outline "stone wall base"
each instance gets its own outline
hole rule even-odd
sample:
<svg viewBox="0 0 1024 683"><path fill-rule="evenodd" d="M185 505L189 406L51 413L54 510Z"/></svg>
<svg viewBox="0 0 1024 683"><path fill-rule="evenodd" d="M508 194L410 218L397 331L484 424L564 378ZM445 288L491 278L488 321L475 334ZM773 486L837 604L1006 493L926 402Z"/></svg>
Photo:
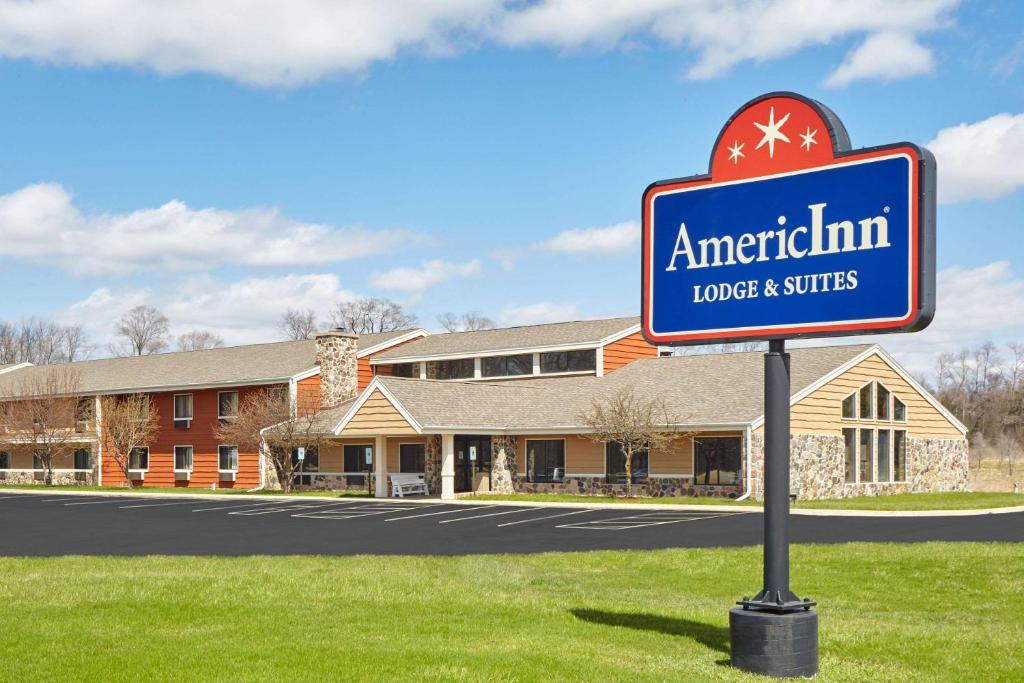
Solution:
<svg viewBox="0 0 1024 683"><path fill-rule="evenodd" d="M602 475L592 477L569 477L558 483L530 483L519 477L514 481L514 490L518 493L545 493L593 496L621 497L626 495L626 484L610 483ZM684 496L734 498L741 494L738 486L713 486L695 485L690 478L679 478L654 478L634 483L632 487L632 495L639 497L680 497Z"/></svg>
<svg viewBox="0 0 1024 683"><path fill-rule="evenodd" d="M96 485L97 481L95 470L86 472L54 472L52 483L55 486ZM8 471L0 470L0 484L45 484L45 471Z"/></svg>

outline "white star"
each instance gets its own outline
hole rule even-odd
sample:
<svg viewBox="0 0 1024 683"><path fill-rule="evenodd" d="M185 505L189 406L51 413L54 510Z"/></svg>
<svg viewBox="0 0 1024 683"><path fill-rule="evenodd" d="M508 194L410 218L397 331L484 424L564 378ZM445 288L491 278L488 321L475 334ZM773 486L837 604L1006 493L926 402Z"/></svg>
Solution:
<svg viewBox="0 0 1024 683"><path fill-rule="evenodd" d="M754 121L754 125L764 133L764 137L760 140L755 149L760 149L766 142L769 147L769 157L773 158L775 140L780 140L788 143L790 140L781 132L781 128L789 118L790 114L788 113L777 122L774 119L774 107L771 107L769 121L765 124L761 124Z"/></svg>
<svg viewBox="0 0 1024 683"><path fill-rule="evenodd" d="M812 144L819 144L814 138L818 131L816 129L812 131L808 125L806 133L800 135L802 139L801 147L805 147L808 152Z"/></svg>
<svg viewBox="0 0 1024 683"><path fill-rule="evenodd" d="M728 148L730 154L729 159L733 161L735 165L738 163L738 158L746 156L741 151L745 143L740 143L736 139L733 146Z"/></svg>

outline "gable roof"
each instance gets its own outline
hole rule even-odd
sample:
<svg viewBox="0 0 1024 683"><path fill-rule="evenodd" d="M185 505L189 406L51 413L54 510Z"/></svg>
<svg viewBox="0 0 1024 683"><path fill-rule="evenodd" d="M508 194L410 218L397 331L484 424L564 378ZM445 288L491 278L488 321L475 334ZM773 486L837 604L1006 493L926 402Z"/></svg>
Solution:
<svg viewBox="0 0 1024 683"><path fill-rule="evenodd" d="M639 317L627 317L597 320L577 321L463 332L433 334L375 356L374 362L387 362L408 361L439 357L452 357L510 352L553 347L577 348L597 345L639 330Z"/></svg>
<svg viewBox="0 0 1024 683"><path fill-rule="evenodd" d="M69 364L28 366L0 373L0 396L10 396L17 393L23 382L30 382L68 367L78 375L81 394L88 394L183 389L191 387L241 386L251 384L283 383L300 374L316 368L316 340L302 340L227 347L198 351L168 353L73 362ZM391 332L361 335L358 340L358 353L384 345L389 341L401 339L416 331L402 330Z"/></svg>
<svg viewBox="0 0 1024 683"><path fill-rule="evenodd" d="M741 352L642 359L602 377L590 376L526 379L501 382L451 382L378 376L365 391L366 395L378 388L426 432L452 428L493 431L582 430L579 417L593 402L629 386L641 395L662 397L678 426L737 428L751 424L763 414L763 352ZM793 396L874 347L867 345L792 348L791 388ZM339 433L361 404L358 400L334 411L330 417L337 420L334 432Z"/></svg>

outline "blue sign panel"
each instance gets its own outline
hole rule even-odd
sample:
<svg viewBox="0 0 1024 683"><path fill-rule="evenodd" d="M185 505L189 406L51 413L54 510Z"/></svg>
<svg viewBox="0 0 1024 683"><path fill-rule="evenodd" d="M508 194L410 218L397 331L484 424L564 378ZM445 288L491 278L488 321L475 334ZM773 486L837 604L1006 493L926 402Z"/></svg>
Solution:
<svg viewBox="0 0 1024 683"><path fill-rule="evenodd" d="M801 158L791 154L781 172L782 153L747 164L754 177L744 177L736 155L723 156L723 173L715 173L715 155L710 176L653 184L644 197L644 333L653 343L696 343L917 330L929 323L933 301L933 237L921 227L929 223L931 212L921 201L922 172L931 155L909 144L890 147L814 159L812 168L799 168Z"/></svg>

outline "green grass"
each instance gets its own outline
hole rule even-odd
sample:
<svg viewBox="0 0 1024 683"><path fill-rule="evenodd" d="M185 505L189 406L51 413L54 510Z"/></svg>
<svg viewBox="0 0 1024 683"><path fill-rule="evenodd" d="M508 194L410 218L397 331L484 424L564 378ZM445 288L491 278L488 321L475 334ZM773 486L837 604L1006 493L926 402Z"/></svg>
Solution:
<svg viewBox="0 0 1024 683"><path fill-rule="evenodd" d="M846 499L836 499L801 501L796 504L796 508L827 509L842 509L907 511L934 510L963 510L1020 506L1024 506L1024 494L982 492L966 493L946 492L948 493L924 493L861 497Z"/></svg>
<svg viewBox="0 0 1024 683"><path fill-rule="evenodd" d="M222 495L277 495L344 497L364 497L370 495L364 490L347 490L343 491L321 490L311 490L293 491L287 494L280 491L268 490L252 491L242 488L237 489L221 488L214 490L203 487L141 487L76 485L72 486L47 486L43 484L6 484L0 486L0 490L49 490L61 492L67 491L82 492L113 492L139 494L154 493L173 493L193 495L197 494Z"/></svg>
<svg viewBox="0 0 1024 683"><path fill-rule="evenodd" d="M735 600L759 587L760 550L748 548L429 558L398 557L98 558L0 559L0 680L158 681L185 680L645 681L758 680L723 665L728 658L727 610ZM1012 681L1023 677L1024 595L1020 590L1024 544L931 544L897 545L861 544L793 547L793 586L820 601L822 681Z"/></svg>

